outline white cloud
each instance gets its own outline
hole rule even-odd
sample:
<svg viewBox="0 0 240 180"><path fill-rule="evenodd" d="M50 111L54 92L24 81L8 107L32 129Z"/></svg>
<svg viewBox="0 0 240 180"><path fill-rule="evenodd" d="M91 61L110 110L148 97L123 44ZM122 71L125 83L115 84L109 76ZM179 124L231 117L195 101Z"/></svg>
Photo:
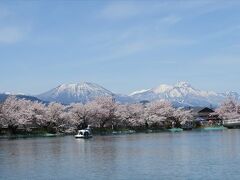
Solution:
<svg viewBox="0 0 240 180"><path fill-rule="evenodd" d="M25 31L24 33L23 29L16 27L3 27L5 28L0 28L0 43L3 43L10 44L18 42L22 40L25 34Z"/></svg>
<svg viewBox="0 0 240 180"><path fill-rule="evenodd" d="M229 34L232 34L234 32L239 32L240 28L240 25L234 25L236 26L229 27L225 27L225 28L210 34L207 35L203 38L208 39L217 38L221 37L220 38Z"/></svg>
<svg viewBox="0 0 240 180"><path fill-rule="evenodd" d="M123 60L124 58L132 55L141 54L154 49L158 49L160 50L163 48L170 47L187 46L191 45L195 43L195 41L187 39L175 37L157 36L141 36L141 38L136 38L130 39L131 33L129 33L129 38L119 39L112 40L111 42L106 42L106 44L101 45L104 46L107 51L100 54L99 54L97 58L93 58L94 63L95 62L102 62L113 61L121 59ZM171 61L161 61L161 63L166 64L172 64L176 62Z"/></svg>
<svg viewBox="0 0 240 180"><path fill-rule="evenodd" d="M116 20L123 19L131 18L136 16L140 16L142 17L150 15L158 15L162 16L164 21L171 23L175 23L182 19L178 18L186 15L197 16L205 14L219 10L240 5L240 2L236 1L231 1L227 2L223 0L190 0L182 1L172 0L170 1L153 1L149 2L145 1L118 1L107 3L103 8L98 15L103 18ZM176 16L170 15L172 16L165 16L169 13L172 14L176 14Z"/></svg>
<svg viewBox="0 0 240 180"><path fill-rule="evenodd" d="M0 21L3 17L4 18L10 15L11 13L7 8L1 7L0 8Z"/></svg>
<svg viewBox="0 0 240 180"><path fill-rule="evenodd" d="M172 15L168 15L170 16L166 16L160 19L160 22L170 24L174 24L180 21L181 21L182 18L180 16Z"/></svg>
<svg viewBox="0 0 240 180"><path fill-rule="evenodd" d="M117 2L111 3L104 7L104 8L100 13L102 17L110 19L122 19L132 17L138 15L140 12L141 14L142 9L137 6L137 5L130 2L123 1L119 1Z"/></svg>
<svg viewBox="0 0 240 180"><path fill-rule="evenodd" d="M30 26L26 26L26 24L19 24L18 17L16 13L12 10L12 12L9 8L2 6L0 6L0 44L11 44L16 43L23 40L28 32L30 31Z"/></svg>

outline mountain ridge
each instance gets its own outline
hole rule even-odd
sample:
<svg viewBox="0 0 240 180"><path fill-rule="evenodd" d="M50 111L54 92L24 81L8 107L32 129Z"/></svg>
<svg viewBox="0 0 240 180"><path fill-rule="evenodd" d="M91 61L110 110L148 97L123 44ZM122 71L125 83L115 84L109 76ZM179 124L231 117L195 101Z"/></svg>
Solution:
<svg viewBox="0 0 240 180"><path fill-rule="evenodd" d="M88 82L84 82L80 83L62 84L48 91L36 96L37 98L48 101L52 101L59 102L65 104L67 104L79 102L85 103L89 101L94 99L95 97L102 96L113 96L112 92L97 84Z"/></svg>
<svg viewBox="0 0 240 180"><path fill-rule="evenodd" d="M34 96L28 95L19 94L5 93L0 93L0 103L4 102L8 97L14 96L18 99L24 99L32 101L40 102L44 104L48 104L48 102L46 101L44 101Z"/></svg>
<svg viewBox="0 0 240 180"><path fill-rule="evenodd" d="M153 88L147 89L139 90L132 93L128 95L113 93L113 92L95 83L87 82L64 84L58 85L57 87L53 88L48 91L35 96L28 95L26 98L36 100L38 99L45 102L56 102L64 104L79 103L86 103L93 100L98 97L106 96L109 97L113 97L117 102L122 103L132 103L152 101L159 100L165 100L170 101L173 105L177 107L182 106L186 107L187 106L201 106L214 107L218 106L226 99L230 97L234 99L239 100L240 95L236 92L231 91L222 93L218 93L213 91L205 91L195 88L187 82L181 81L173 85L161 84ZM7 96L7 93L5 96L3 94L4 100ZM23 98L27 96L22 95L22 99ZM21 95L16 95L19 96L21 99Z"/></svg>
<svg viewBox="0 0 240 180"><path fill-rule="evenodd" d="M185 82L179 82L174 85L172 85L162 84L154 88L144 91L137 91L130 94L131 97L138 101L141 101L146 100L151 101L159 99L164 99L169 101L173 103L174 104L181 104L184 106L217 106L227 98L230 97L235 97L233 98L239 100L239 94L235 92L223 93L217 93L213 91L205 91L197 89L193 87L189 83Z"/></svg>

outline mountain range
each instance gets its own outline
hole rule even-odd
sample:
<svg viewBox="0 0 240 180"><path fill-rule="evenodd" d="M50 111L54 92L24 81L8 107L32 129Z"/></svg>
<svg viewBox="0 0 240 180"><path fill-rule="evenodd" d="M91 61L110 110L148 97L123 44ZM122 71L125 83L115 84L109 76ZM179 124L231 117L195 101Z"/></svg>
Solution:
<svg viewBox="0 0 240 180"><path fill-rule="evenodd" d="M211 106L215 107L219 105L225 100L230 97L236 100L240 99L239 98L239 94L235 92L217 93L213 91L205 91L197 89L193 87L189 83L185 82L180 82L174 85L172 85L162 84L157 87L150 89L137 91L130 94L131 97L139 101L148 100L148 101L152 101L162 99L167 100L171 102L176 106L190 106L194 107L199 106L205 106L209 107Z"/></svg>
<svg viewBox="0 0 240 180"><path fill-rule="evenodd" d="M19 98L25 98L39 101L40 100L44 102L58 102L64 104L68 104L80 102L82 103L86 103L98 97L107 96L113 97L117 102L124 103L134 103L143 101L166 100L171 102L175 106L185 106L183 107L189 106L194 107L198 106L216 107L225 100L230 97L238 101L240 97L238 93L234 92L219 93L212 91L205 91L194 88L192 85L186 82L178 82L177 84L173 85L162 84L154 88L132 92L130 95L125 95L114 93L107 89L97 84L88 82L82 82L84 83L68 84L63 84L56 87L44 93L34 96L19 96ZM0 94L0 100L4 95L5 94ZM5 96L6 99L6 93Z"/></svg>

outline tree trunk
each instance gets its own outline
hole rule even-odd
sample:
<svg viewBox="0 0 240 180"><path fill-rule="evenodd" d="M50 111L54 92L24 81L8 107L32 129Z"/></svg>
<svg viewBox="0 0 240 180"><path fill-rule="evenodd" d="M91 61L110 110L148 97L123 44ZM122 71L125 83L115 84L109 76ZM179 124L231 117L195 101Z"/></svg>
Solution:
<svg viewBox="0 0 240 180"><path fill-rule="evenodd" d="M8 125L8 130L11 136L12 135L13 135L17 133L17 130L18 126L10 125Z"/></svg>

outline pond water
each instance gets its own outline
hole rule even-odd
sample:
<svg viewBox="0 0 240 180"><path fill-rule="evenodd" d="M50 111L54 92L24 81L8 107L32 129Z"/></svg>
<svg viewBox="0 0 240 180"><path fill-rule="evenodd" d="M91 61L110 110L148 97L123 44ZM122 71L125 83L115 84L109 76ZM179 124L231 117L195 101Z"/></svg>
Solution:
<svg viewBox="0 0 240 180"><path fill-rule="evenodd" d="M90 140L76 139L72 136L45 138L34 138L9 140L5 139L0 140L0 180L16 179L20 180L25 179L91 179L165 179L240 179L240 130L237 129L233 130L211 131L194 131L175 133L159 133L122 135L110 136L95 136Z"/></svg>

